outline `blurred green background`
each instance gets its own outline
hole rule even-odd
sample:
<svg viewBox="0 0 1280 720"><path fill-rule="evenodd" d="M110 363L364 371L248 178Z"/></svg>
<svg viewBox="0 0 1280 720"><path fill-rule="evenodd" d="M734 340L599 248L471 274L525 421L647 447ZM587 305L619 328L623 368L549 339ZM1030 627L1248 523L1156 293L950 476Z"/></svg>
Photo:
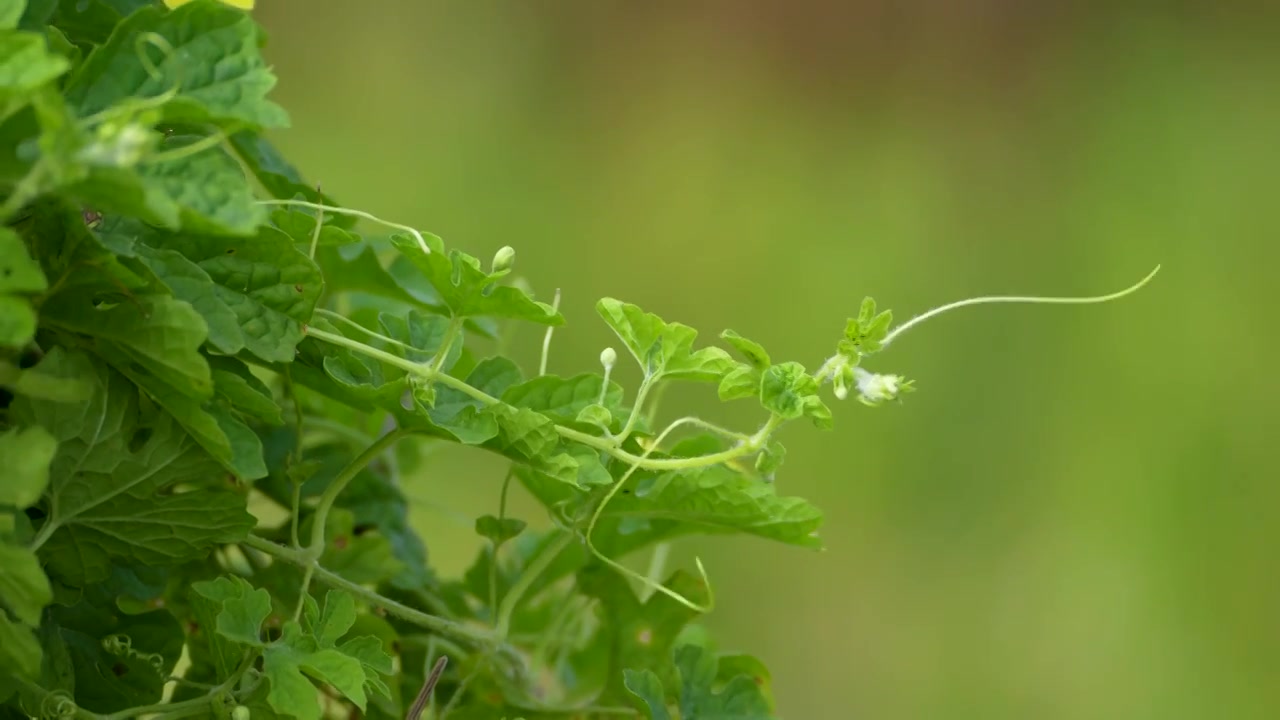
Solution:
<svg viewBox="0 0 1280 720"><path fill-rule="evenodd" d="M771 666L784 718L1272 718L1280 716L1280 522L1274 455L1277 430L1277 200L1280 159L1280 16L1262 3L1171 3L887 2L353 2L258 2L293 128L277 140L308 174L347 204L424 228L485 259L504 243L517 248L517 269L546 301L560 287L569 324L553 341L551 372L589 371L611 336L592 310L597 297L611 294L714 335L727 326L764 343L779 358L819 364L865 293L906 317L952 299L991 293L1097 294L1123 288L1163 262L1155 284L1118 304L1087 307L991 307L958 312L913 331L872 366L916 378L920 389L901 406L838 405L835 431L788 428L781 490L810 498L827 512L825 554L736 539L683 541L672 554L685 566L703 556L721 600L709 622L730 649L755 653ZM456 450L410 488L422 502L417 520L443 573L459 573L479 549L469 518L495 509L502 467L494 458ZM760 420L747 403L718 407L709 388L668 403L750 429ZM540 333L524 331L513 338L527 370L535 369ZM517 507L538 525L546 521L524 498Z"/></svg>

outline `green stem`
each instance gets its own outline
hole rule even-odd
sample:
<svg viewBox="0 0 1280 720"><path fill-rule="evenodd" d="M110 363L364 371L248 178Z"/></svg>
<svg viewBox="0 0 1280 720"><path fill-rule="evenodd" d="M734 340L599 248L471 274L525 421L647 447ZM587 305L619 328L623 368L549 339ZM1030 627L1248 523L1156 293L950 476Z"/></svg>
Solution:
<svg viewBox="0 0 1280 720"><path fill-rule="evenodd" d="M616 444L620 445L627 439L637 423L642 413L644 403L649 392L653 385L654 376L646 374L637 391L636 397L630 414L626 423L614 440Z"/></svg>
<svg viewBox="0 0 1280 720"><path fill-rule="evenodd" d="M31 544L29 550L34 553L49 539L59 526L58 522L53 519L56 517L56 508L50 511L47 521L41 527ZM54 497L56 503L56 494Z"/></svg>
<svg viewBox="0 0 1280 720"><path fill-rule="evenodd" d="M193 710L200 711L208 708L215 694L223 688L219 687L200 697L174 703L163 703L151 705L133 707L103 716L104 720L126 720L137 716L164 713L181 712L185 710Z"/></svg>
<svg viewBox="0 0 1280 720"><path fill-rule="evenodd" d="M655 546L646 575L655 586L661 584L661 576L665 569L667 559L670 553L671 546L670 542L660 542ZM641 597L642 601L647 600L652 593L651 586L646 586L643 590Z"/></svg>
<svg viewBox="0 0 1280 720"><path fill-rule="evenodd" d="M465 693L470 682L485 668L486 664L483 660L476 664L476 667L461 680L455 688L449 700L442 709L438 716L438 720L445 720L455 708Z"/></svg>
<svg viewBox="0 0 1280 720"><path fill-rule="evenodd" d="M500 640L488 629L472 627L425 613L409 607L350 581L316 564L304 552L285 547L257 536L251 535L245 539L244 544L279 559L304 567L310 564L315 567L314 574L318 581L347 591L370 604L426 629L480 647L500 647Z"/></svg>
<svg viewBox="0 0 1280 720"><path fill-rule="evenodd" d="M258 204L271 205L281 205L307 208L319 211L326 211L332 213L357 217L372 221L394 229L402 230L411 234L415 239L421 250L426 254L430 255L431 251L420 231L412 227L384 220L367 212L342 207L326 205L307 201L290 199L265 199L257 200Z"/></svg>
<svg viewBox="0 0 1280 720"><path fill-rule="evenodd" d="M498 637L505 638L509 632L511 620L517 605L536 580L574 539L574 534L564 533L549 545L525 570L504 598L499 610L498 623L495 631Z"/></svg>
<svg viewBox="0 0 1280 720"><path fill-rule="evenodd" d="M539 367L539 376L546 376L547 370L550 346L555 326L548 326L543 338ZM561 290L557 287L552 304L553 312L558 312L561 299ZM607 386L607 377L606 379L606 388Z"/></svg>
<svg viewBox="0 0 1280 720"><path fill-rule="evenodd" d="M433 374L439 375L450 350L462 329L464 320L461 316L453 316L447 329L444 337L438 350L431 367Z"/></svg>
<svg viewBox="0 0 1280 720"><path fill-rule="evenodd" d="M316 223L311 240L309 256L314 261L319 239L323 228L324 213L324 209L316 209ZM319 187L317 187L317 194L319 194Z"/></svg>
<svg viewBox="0 0 1280 720"><path fill-rule="evenodd" d="M306 600L309 596L311 583L313 579L317 565L313 562L306 565L303 572L303 576L299 590L299 597L292 616L293 621L297 621L300 619L306 604Z"/></svg>
<svg viewBox="0 0 1280 720"><path fill-rule="evenodd" d="M494 539L491 543L491 552L489 572L489 611L495 613L494 618L495 626L497 621L496 609L497 605L497 556L502 543ZM503 482L500 494L498 521L499 528L501 528L504 521L509 487L514 474L514 464L508 470Z"/></svg>
<svg viewBox="0 0 1280 720"><path fill-rule="evenodd" d="M745 444L720 452L692 458L663 458L653 459L633 454L619 448L615 442L556 424L556 432L563 437L599 450L640 469L653 470L681 470L694 469L720 464L754 452L759 449ZM460 379L394 355L343 336L309 327L308 335L322 341L341 346L381 361L410 373L455 389L486 405L496 405L502 403L499 399L489 395Z"/></svg>
<svg viewBox="0 0 1280 720"><path fill-rule="evenodd" d="M412 432L405 430L396 430L379 438L340 472L328 486L320 499L313 517L312 534L311 540L306 552L314 559L318 559L323 550L325 542L325 532L327 517L340 493L344 490L347 484L372 461L401 439Z"/></svg>

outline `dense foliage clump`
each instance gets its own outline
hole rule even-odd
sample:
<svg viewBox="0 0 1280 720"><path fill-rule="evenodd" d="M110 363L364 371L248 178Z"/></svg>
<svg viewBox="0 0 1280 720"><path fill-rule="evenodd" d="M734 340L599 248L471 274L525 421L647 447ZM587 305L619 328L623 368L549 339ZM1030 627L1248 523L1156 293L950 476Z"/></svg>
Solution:
<svg viewBox="0 0 1280 720"><path fill-rule="evenodd" d="M714 604L705 575L632 572L619 561L694 533L740 533L806 548L819 548L820 511L771 482L785 455L774 431L788 421L832 424L821 387L875 406L911 388L901 377L868 372L861 362L894 338L890 316L868 299L820 367L775 361L763 347L729 330L719 335L727 349L699 342L696 331L608 297L596 306L622 348L601 353L602 372L563 377L544 372L527 371L494 350L511 322L559 327L564 316L510 279L516 253L507 247L486 264L425 233L344 208L305 181L261 134L288 124L286 112L266 98L276 79L260 55L263 35L246 11L210 0L163 4L137 0L0 0L0 571L0 717L318 718L324 715L461 718L769 718L775 714L767 670L752 656L721 653L696 623ZM486 547L462 578L439 578L409 520L401 479L419 470L441 442L475 446L510 460L508 476L495 479L496 513L475 520ZM690 418L658 422L659 389L708 382L758 420L744 431ZM504 511L513 481L546 506L552 529L536 533ZM638 363L644 378L631 393L609 378L620 355Z"/></svg>

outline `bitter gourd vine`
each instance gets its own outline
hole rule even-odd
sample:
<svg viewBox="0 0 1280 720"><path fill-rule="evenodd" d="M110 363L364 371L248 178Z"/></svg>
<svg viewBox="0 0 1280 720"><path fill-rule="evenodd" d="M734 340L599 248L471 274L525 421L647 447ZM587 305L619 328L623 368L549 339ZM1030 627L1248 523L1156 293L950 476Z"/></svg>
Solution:
<svg viewBox="0 0 1280 720"><path fill-rule="evenodd" d="M771 718L776 713L767 670L755 657L718 653L691 630L715 604L706 572L638 575L620 561L648 549L663 559L673 538L700 533L741 533L803 548L820 548L821 511L774 483L786 453L775 431L794 420L832 426L826 395L876 406L913 389L911 381L866 367L901 332L953 307L988 302L1099 302L1132 292L1094 298L983 297L939 308L900 325L868 298L812 371L728 329L707 344L694 329L609 297L595 306L619 346L600 352L601 372L564 377L546 372L546 349L565 316L511 280L518 250L506 246L487 264L417 229L345 207L304 179L263 134L288 125L288 114L267 97L276 79L261 55L262 33L242 3L117 0L0 0L0 533L0 716L116 720L144 716L318 720L324 713L417 718L579 718L592 717ZM508 460L496 512L474 522L486 546L462 578L438 577L411 523L403 488L442 442L471 446ZM656 402L663 388L712 383L723 401L740 400L744 427L726 428L692 416L659 423ZM492 349L512 322L544 326L543 361L534 375ZM513 483L545 506L551 528L537 533L505 511ZM631 391L611 379L615 364L628 357L643 373Z"/></svg>

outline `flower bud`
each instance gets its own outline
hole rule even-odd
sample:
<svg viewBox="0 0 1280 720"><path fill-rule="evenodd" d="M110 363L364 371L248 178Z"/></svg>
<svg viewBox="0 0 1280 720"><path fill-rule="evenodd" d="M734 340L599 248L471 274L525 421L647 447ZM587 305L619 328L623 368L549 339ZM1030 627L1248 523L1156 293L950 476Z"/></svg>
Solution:
<svg viewBox="0 0 1280 720"><path fill-rule="evenodd" d="M249 708L243 705L238 705L231 711L231 720L250 720L251 712Z"/></svg>
<svg viewBox="0 0 1280 720"><path fill-rule="evenodd" d="M607 347L600 353L600 361L606 370L611 370L617 360L617 352L611 347Z"/></svg>
<svg viewBox="0 0 1280 720"><path fill-rule="evenodd" d="M495 253L492 263L492 273L498 273L508 271L513 267L515 255L515 250L510 246L504 246Z"/></svg>

